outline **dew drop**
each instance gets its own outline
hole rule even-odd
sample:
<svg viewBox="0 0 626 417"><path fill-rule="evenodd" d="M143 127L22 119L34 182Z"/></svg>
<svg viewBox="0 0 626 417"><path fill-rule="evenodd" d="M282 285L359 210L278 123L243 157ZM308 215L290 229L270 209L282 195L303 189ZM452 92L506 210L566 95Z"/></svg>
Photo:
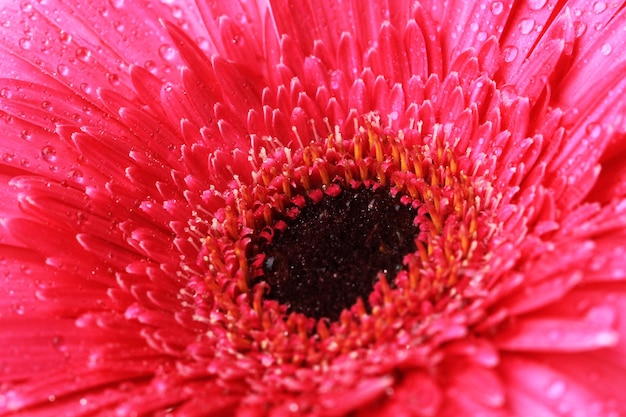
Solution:
<svg viewBox="0 0 626 417"><path fill-rule="evenodd" d="M475 32L478 31L479 27L478 23L476 22L472 22L470 25L470 29Z"/></svg>
<svg viewBox="0 0 626 417"><path fill-rule="evenodd" d="M172 5L172 16L177 19L181 19L183 16L183 10L178 6L174 5L173 7Z"/></svg>
<svg viewBox="0 0 626 417"><path fill-rule="evenodd" d="M199 47L204 51L208 51L210 48L210 43L208 39L203 37L199 37L196 41Z"/></svg>
<svg viewBox="0 0 626 417"><path fill-rule="evenodd" d="M503 3L499 1L494 1L491 5L491 12L496 16L501 14L504 8Z"/></svg>
<svg viewBox="0 0 626 417"><path fill-rule="evenodd" d="M92 88L89 84L85 83L81 83L80 86L81 91L87 94L91 94L92 90Z"/></svg>
<svg viewBox="0 0 626 417"><path fill-rule="evenodd" d="M589 134L591 138L596 139L600 137L602 133L602 128L600 124L596 123L589 123L586 128L586 132Z"/></svg>
<svg viewBox="0 0 626 417"><path fill-rule="evenodd" d="M109 83L111 83L113 85L119 85L120 82L119 77L117 74L108 74L107 76Z"/></svg>
<svg viewBox="0 0 626 417"><path fill-rule="evenodd" d="M27 129L23 129L20 134L21 138L28 141L31 139L32 135L31 131Z"/></svg>
<svg viewBox="0 0 626 417"><path fill-rule="evenodd" d="M518 23L518 27L521 33L525 35L529 34L533 29L535 25L535 21L532 19L523 19Z"/></svg>
<svg viewBox="0 0 626 417"><path fill-rule="evenodd" d="M115 21L114 23L113 21L113 25L116 30L116 31L120 32L120 33L124 31L125 29L124 23L121 21Z"/></svg>
<svg viewBox="0 0 626 417"><path fill-rule="evenodd" d="M575 30L575 36L578 37L582 36L585 32L587 28L587 27L586 23L582 22L575 22L574 28Z"/></svg>
<svg viewBox="0 0 626 417"><path fill-rule="evenodd" d="M62 43L67 44L68 44L71 42L72 38L71 34L67 33L68 32L61 31L59 34L59 39Z"/></svg>
<svg viewBox="0 0 626 417"><path fill-rule="evenodd" d="M155 62L151 60L147 60L144 65L145 69L154 74L157 72L157 71L156 63Z"/></svg>
<svg viewBox="0 0 626 417"><path fill-rule="evenodd" d="M547 1L548 0L527 0L528 7L532 10L540 10L546 5Z"/></svg>
<svg viewBox="0 0 626 417"><path fill-rule="evenodd" d="M62 76L67 76L69 72L69 68L65 65L61 64L57 66L57 72Z"/></svg>
<svg viewBox="0 0 626 417"><path fill-rule="evenodd" d="M481 41L485 41L487 38L487 33L483 31L482 31L477 34L477 40L483 42Z"/></svg>
<svg viewBox="0 0 626 417"><path fill-rule="evenodd" d="M20 315L24 315L25 311L25 309L23 305L21 304L16 304L12 306L16 314Z"/></svg>
<svg viewBox="0 0 626 417"><path fill-rule="evenodd" d="M173 60L175 56L175 50L172 46L167 44L164 44L159 47L159 54L164 60L169 61Z"/></svg>
<svg viewBox="0 0 626 417"><path fill-rule="evenodd" d="M0 90L0 97L3 98L8 99L12 97L12 95L11 91L7 88L3 88L1 89Z"/></svg>
<svg viewBox="0 0 626 417"><path fill-rule="evenodd" d="M15 157L15 154L11 152L7 152L2 155L2 160L7 163L12 161Z"/></svg>
<svg viewBox="0 0 626 417"><path fill-rule="evenodd" d="M33 7L31 3L27 1L23 1L20 6L21 7L21 11L25 13L28 13L33 11Z"/></svg>
<svg viewBox="0 0 626 417"><path fill-rule="evenodd" d="M594 13L599 14L600 14L606 10L607 6L607 4L603 1L598 1L594 3L593 8Z"/></svg>
<svg viewBox="0 0 626 417"><path fill-rule="evenodd" d="M519 52L517 47L513 46L508 46L503 49L502 54L503 61L509 63L513 61L517 57L518 53Z"/></svg>
<svg viewBox="0 0 626 417"><path fill-rule="evenodd" d="M52 110L52 106L50 102L48 101L44 101L41 103L41 107L46 110L48 111Z"/></svg>
<svg viewBox="0 0 626 417"><path fill-rule="evenodd" d="M21 38L18 42L20 47L25 50L27 50L31 48L32 46L32 38Z"/></svg>
<svg viewBox="0 0 626 417"><path fill-rule="evenodd" d="M118 9L122 8L124 5L124 0L110 0L109 2L113 8Z"/></svg>
<svg viewBox="0 0 626 417"><path fill-rule="evenodd" d="M606 56L610 55L612 51L612 47L610 44L606 43L601 46L601 50L602 55Z"/></svg>
<svg viewBox="0 0 626 417"><path fill-rule="evenodd" d="M41 154L44 160L48 162L53 162L56 158L56 150L53 146L49 145L47 145L42 148Z"/></svg>
<svg viewBox="0 0 626 417"><path fill-rule="evenodd" d="M75 55L80 61L84 62L88 62L91 56L91 51L88 49L84 47L79 47L76 51Z"/></svg>
<svg viewBox="0 0 626 417"><path fill-rule="evenodd" d="M77 169L70 169L67 174L67 178L76 182L81 183L82 183L83 179L83 172Z"/></svg>

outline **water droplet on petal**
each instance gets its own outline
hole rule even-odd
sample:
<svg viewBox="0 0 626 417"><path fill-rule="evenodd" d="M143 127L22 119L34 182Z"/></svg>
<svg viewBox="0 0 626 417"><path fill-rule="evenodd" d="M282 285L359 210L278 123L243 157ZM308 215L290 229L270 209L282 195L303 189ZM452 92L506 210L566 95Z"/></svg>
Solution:
<svg viewBox="0 0 626 417"><path fill-rule="evenodd" d="M175 56L176 51L175 50L172 46L167 44L164 44L159 47L159 54L164 60L169 61L173 60Z"/></svg>
<svg viewBox="0 0 626 417"><path fill-rule="evenodd" d="M596 139L600 137L602 133L602 127L600 124L596 123L591 123L586 126L586 131L590 136L591 138Z"/></svg>
<svg viewBox="0 0 626 417"><path fill-rule="evenodd" d="M44 109L49 111L52 110L52 106L50 102L48 101L44 101L41 103L41 107Z"/></svg>
<svg viewBox="0 0 626 417"><path fill-rule="evenodd" d="M208 51L210 48L210 43L208 39L204 37L199 37L196 41L196 42L200 48L201 49L204 51Z"/></svg>
<svg viewBox="0 0 626 417"><path fill-rule="evenodd" d="M12 94L12 92L7 88L4 88L0 89L0 96L1 98L5 98L7 99L11 98Z"/></svg>
<svg viewBox="0 0 626 417"><path fill-rule="evenodd" d="M31 12L33 9L33 7L31 3L27 1L23 1L20 6L22 11L22 12L27 13Z"/></svg>
<svg viewBox="0 0 626 417"><path fill-rule="evenodd" d="M525 35L529 34L533 29L535 25L535 21L532 19L523 19L518 23L518 27L521 33Z"/></svg>
<svg viewBox="0 0 626 417"><path fill-rule="evenodd" d="M19 304L15 304L14 306L13 304L13 308L16 314L20 315L24 315L25 311L25 309L23 305Z"/></svg>
<svg viewBox="0 0 626 417"><path fill-rule="evenodd" d="M71 34L67 33L68 32L61 31L59 34L59 40L63 43L67 44L71 42L72 38Z"/></svg>
<svg viewBox="0 0 626 417"><path fill-rule="evenodd" d="M607 4L603 1L596 1L598 2L594 3L593 8L594 13L599 14L600 14L606 10L607 6Z"/></svg>
<svg viewBox="0 0 626 417"><path fill-rule="evenodd" d="M44 160L48 162L53 162L56 158L56 150L53 146L49 145L47 145L42 148L41 154Z"/></svg>
<svg viewBox="0 0 626 417"><path fill-rule="evenodd" d="M87 94L91 94L92 90L92 88L89 84L85 83L81 83L80 87L81 91Z"/></svg>
<svg viewBox="0 0 626 417"><path fill-rule="evenodd" d="M496 16L501 14L504 8L503 3L499 1L494 1L491 5L491 12Z"/></svg>
<svg viewBox="0 0 626 417"><path fill-rule="evenodd" d="M58 73L62 76L67 76L69 72L69 68L65 65L61 64L62 65L58 65L57 70Z"/></svg>
<svg viewBox="0 0 626 417"><path fill-rule="evenodd" d="M109 2L113 8L118 9L122 8L124 5L124 0L110 0L110 2Z"/></svg>
<svg viewBox="0 0 626 417"><path fill-rule="evenodd" d="M83 172L77 169L71 169L68 173L67 175L68 179L75 181L79 183L82 183L83 179Z"/></svg>
<svg viewBox="0 0 626 417"><path fill-rule="evenodd" d="M119 77L117 74L108 74L107 77L109 82L113 85L119 85L120 82Z"/></svg>
<svg viewBox="0 0 626 417"><path fill-rule="evenodd" d="M21 38L19 41L19 46L23 49L27 50L31 48L32 46L32 38Z"/></svg>
<svg viewBox="0 0 626 417"><path fill-rule="evenodd" d="M146 69L152 73L155 74L157 71L156 63L155 62L151 60L147 60L144 65L145 69Z"/></svg>
<svg viewBox="0 0 626 417"><path fill-rule="evenodd" d="M548 0L527 0L528 7L532 10L540 10L546 5L547 1Z"/></svg>
<svg viewBox="0 0 626 417"><path fill-rule="evenodd" d="M21 131L20 135L22 139L26 140L30 140L32 136L31 130L25 129Z"/></svg>
<svg viewBox="0 0 626 417"><path fill-rule="evenodd" d="M478 23L476 22L472 22L470 25L470 29L475 32L478 31L479 27Z"/></svg>
<svg viewBox="0 0 626 417"><path fill-rule="evenodd" d="M607 56L612 53L612 47L610 44L606 43L601 46L601 51L602 55Z"/></svg>
<svg viewBox="0 0 626 417"><path fill-rule="evenodd" d="M84 47L79 47L76 51L75 55L80 61L84 62L88 62L91 56L91 51L88 49Z"/></svg>
<svg viewBox="0 0 626 417"><path fill-rule="evenodd" d="M518 53L519 52L517 47L513 46L508 46L503 49L502 54L503 61L509 63L513 61L517 57Z"/></svg>
<svg viewBox="0 0 626 417"><path fill-rule="evenodd" d="M582 36L585 32L587 28L587 27L586 23L582 22L575 22L574 26L575 32L575 36L578 37Z"/></svg>
<svg viewBox="0 0 626 417"><path fill-rule="evenodd" d="M7 163L12 161L15 158L15 154L11 152L7 152L2 155L2 160Z"/></svg>
<svg viewBox="0 0 626 417"><path fill-rule="evenodd" d="M173 5L172 8L172 16L177 19L181 19L183 16L183 11L179 6L175 5Z"/></svg>

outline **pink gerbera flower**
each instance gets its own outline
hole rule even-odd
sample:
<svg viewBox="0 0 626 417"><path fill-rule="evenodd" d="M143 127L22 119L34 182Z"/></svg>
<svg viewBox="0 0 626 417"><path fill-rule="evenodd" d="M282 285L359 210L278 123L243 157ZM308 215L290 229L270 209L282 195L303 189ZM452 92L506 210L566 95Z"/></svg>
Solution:
<svg viewBox="0 0 626 417"><path fill-rule="evenodd" d="M623 3L543 0L509 1L360 1L316 3L301 1L144 1L77 1L6 4L0 10L0 113L2 125L0 183L0 415L349 416L626 416L623 386L626 381L626 61L626 9Z"/></svg>

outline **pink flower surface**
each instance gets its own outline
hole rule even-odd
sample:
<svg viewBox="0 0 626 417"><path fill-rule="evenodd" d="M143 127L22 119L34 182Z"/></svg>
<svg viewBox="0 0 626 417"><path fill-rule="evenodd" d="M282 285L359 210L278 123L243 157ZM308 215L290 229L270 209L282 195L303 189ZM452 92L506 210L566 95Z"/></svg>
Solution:
<svg viewBox="0 0 626 417"><path fill-rule="evenodd" d="M228 0L224 1L29 0L0 7L0 415L47 416L533 416L626 417L626 9L624 2L562 0L442 1L357 0L334 2ZM257 253L259 238L269 241L308 205L359 187L387 189L416 211L416 250L406 254L396 275L381 274L372 291L332 320L308 316L266 296L272 285L256 279L265 258Z"/></svg>

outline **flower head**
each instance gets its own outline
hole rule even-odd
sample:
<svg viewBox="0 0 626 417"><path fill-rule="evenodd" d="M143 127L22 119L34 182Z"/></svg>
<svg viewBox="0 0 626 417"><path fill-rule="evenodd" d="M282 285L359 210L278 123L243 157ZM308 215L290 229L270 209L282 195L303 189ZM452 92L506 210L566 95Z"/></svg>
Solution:
<svg viewBox="0 0 626 417"><path fill-rule="evenodd" d="M621 386L625 375L626 243L625 133L626 129L625 63L620 46L626 38L626 9L617 3L538 0L453 2L351 1L322 5L302 1L160 2L25 2L0 9L0 114L3 126L1 180L0 415L335 415L619 416L626 413Z"/></svg>

